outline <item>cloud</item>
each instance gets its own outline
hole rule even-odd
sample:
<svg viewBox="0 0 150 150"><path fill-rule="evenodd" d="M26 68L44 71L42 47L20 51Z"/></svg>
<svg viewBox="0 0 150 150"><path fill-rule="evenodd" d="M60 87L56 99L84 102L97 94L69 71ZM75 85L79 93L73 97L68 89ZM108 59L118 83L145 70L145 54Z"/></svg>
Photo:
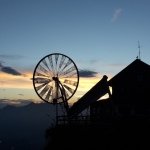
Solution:
<svg viewBox="0 0 150 150"><path fill-rule="evenodd" d="M82 77L95 77L98 73L98 72L87 70L79 70L79 76Z"/></svg>
<svg viewBox="0 0 150 150"><path fill-rule="evenodd" d="M19 76L23 75L22 74L16 70L11 67L7 66L4 66L0 61L0 71L1 71L8 74Z"/></svg>
<svg viewBox="0 0 150 150"><path fill-rule="evenodd" d="M9 99L0 99L0 108L6 107L7 105L16 106L25 106L31 103L32 101L33 100L27 99L28 100L24 99L19 99L15 100Z"/></svg>
<svg viewBox="0 0 150 150"><path fill-rule="evenodd" d="M11 55L1 54L0 57L0 59L5 59L9 60L7 59L11 60L9 59L13 60L17 60L21 58L23 58L23 56L19 55Z"/></svg>
<svg viewBox="0 0 150 150"><path fill-rule="evenodd" d="M122 8L117 8L114 12L112 18L111 17L111 22L115 22L122 16L123 10Z"/></svg>
<svg viewBox="0 0 150 150"><path fill-rule="evenodd" d="M12 75L23 75L21 73L14 69L10 67L9 67L5 66L7 67L3 67L2 66L1 71Z"/></svg>

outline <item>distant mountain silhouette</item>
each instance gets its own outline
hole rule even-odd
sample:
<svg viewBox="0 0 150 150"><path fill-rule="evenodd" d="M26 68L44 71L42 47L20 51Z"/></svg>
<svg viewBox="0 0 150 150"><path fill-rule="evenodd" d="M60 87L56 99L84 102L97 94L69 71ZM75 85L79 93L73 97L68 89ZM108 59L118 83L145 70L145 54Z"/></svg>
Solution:
<svg viewBox="0 0 150 150"><path fill-rule="evenodd" d="M34 149L39 150L43 149L45 140L45 130L53 123L54 123L55 116L54 111L55 113L55 107L52 105L44 103L37 104L33 103L20 107L12 106L8 105L0 109L0 150L8 150L12 149L19 150L32 150Z"/></svg>

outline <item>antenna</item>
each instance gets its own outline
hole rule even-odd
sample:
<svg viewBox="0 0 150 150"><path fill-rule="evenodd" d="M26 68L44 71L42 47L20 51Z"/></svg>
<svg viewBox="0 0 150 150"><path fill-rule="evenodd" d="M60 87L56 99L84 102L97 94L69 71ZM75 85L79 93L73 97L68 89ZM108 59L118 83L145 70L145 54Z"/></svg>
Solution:
<svg viewBox="0 0 150 150"><path fill-rule="evenodd" d="M140 59L141 55L141 49L140 42L138 40L138 45L139 53L137 58Z"/></svg>

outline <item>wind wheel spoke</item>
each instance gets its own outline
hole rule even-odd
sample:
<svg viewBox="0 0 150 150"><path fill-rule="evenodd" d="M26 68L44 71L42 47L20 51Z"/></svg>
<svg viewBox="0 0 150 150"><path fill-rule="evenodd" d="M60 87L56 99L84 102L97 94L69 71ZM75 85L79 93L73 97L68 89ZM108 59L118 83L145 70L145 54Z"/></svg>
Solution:
<svg viewBox="0 0 150 150"><path fill-rule="evenodd" d="M38 84L39 83L46 83L46 84L52 81L52 80L44 78L38 77L40 78L35 78L34 81L34 83Z"/></svg>
<svg viewBox="0 0 150 150"><path fill-rule="evenodd" d="M48 77L50 77L46 75L38 72L36 72L35 75L36 76Z"/></svg>
<svg viewBox="0 0 150 150"><path fill-rule="evenodd" d="M53 87L50 87L48 92L45 98L45 99L49 101L50 97L51 95L52 97L52 91Z"/></svg>
<svg viewBox="0 0 150 150"><path fill-rule="evenodd" d="M71 94L75 91L73 89L66 85L62 85L66 88L64 89L68 89L66 90L69 91Z"/></svg>
<svg viewBox="0 0 150 150"><path fill-rule="evenodd" d="M66 58L65 56L62 56L60 61L59 68L59 72L61 70L62 66L63 65Z"/></svg>
<svg viewBox="0 0 150 150"><path fill-rule="evenodd" d="M36 87L37 92L38 91L44 87L47 83L43 83L45 84L42 84Z"/></svg>
<svg viewBox="0 0 150 150"><path fill-rule="evenodd" d="M75 86L77 86L77 82L75 81L65 79L64 82L64 83L69 84Z"/></svg>
<svg viewBox="0 0 150 150"><path fill-rule="evenodd" d="M46 68L50 71L51 71L45 58L43 61L42 61Z"/></svg>
<svg viewBox="0 0 150 150"><path fill-rule="evenodd" d="M57 67L58 59L59 55L57 53L55 56L56 67Z"/></svg>
<svg viewBox="0 0 150 150"><path fill-rule="evenodd" d="M49 85L46 85L44 89L40 92L40 95L43 97L45 93L49 90Z"/></svg>
<svg viewBox="0 0 150 150"><path fill-rule="evenodd" d="M70 59L69 59L64 66L61 71L62 71L72 63Z"/></svg>
<svg viewBox="0 0 150 150"><path fill-rule="evenodd" d="M46 69L41 65L39 65L38 68L39 70L47 75L49 75L49 71Z"/></svg>

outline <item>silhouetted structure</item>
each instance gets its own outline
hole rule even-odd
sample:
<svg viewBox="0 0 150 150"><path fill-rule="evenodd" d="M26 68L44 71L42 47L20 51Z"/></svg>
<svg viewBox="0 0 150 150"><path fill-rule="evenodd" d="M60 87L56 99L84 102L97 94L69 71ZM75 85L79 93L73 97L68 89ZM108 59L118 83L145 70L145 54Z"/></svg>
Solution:
<svg viewBox="0 0 150 150"><path fill-rule="evenodd" d="M55 149L59 148L66 149L89 149L93 150L98 149L127 149L125 150L134 149L149 149L150 147L149 142L146 137L150 134L150 97L149 93L150 77L150 66L139 59L136 59L124 69L111 79L107 82L107 77L105 76L93 87L70 108L68 114L70 118L78 117L82 111L90 106L90 124L69 124L62 126L56 126L56 128L52 130L48 130L47 133L53 130L52 136L51 143L50 141L45 149L49 149L52 147ZM107 93L109 94L109 99L98 100ZM73 145L72 147L66 147L66 141ZM109 86L112 88L112 92L110 95ZM60 145L56 145L58 141L60 141Z"/></svg>
<svg viewBox="0 0 150 150"><path fill-rule="evenodd" d="M126 114L133 115L150 115L150 97L149 93L150 79L150 66L139 59L137 59L134 61L110 80L109 83L109 84L112 88L112 100L115 106L115 108L120 115L128 115Z"/></svg>
<svg viewBox="0 0 150 150"><path fill-rule="evenodd" d="M100 118L100 116L104 118L105 114L107 116L109 115L115 117L129 117L134 116L138 117L142 116L147 117L145 116L150 116L150 97L149 93L150 77L150 66L147 64L138 59L136 59L124 69L111 79L108 81L108 85L112 87L112 94L110 99L98 101L97 102L91 105L91 115L97 118Z"/></svg>

